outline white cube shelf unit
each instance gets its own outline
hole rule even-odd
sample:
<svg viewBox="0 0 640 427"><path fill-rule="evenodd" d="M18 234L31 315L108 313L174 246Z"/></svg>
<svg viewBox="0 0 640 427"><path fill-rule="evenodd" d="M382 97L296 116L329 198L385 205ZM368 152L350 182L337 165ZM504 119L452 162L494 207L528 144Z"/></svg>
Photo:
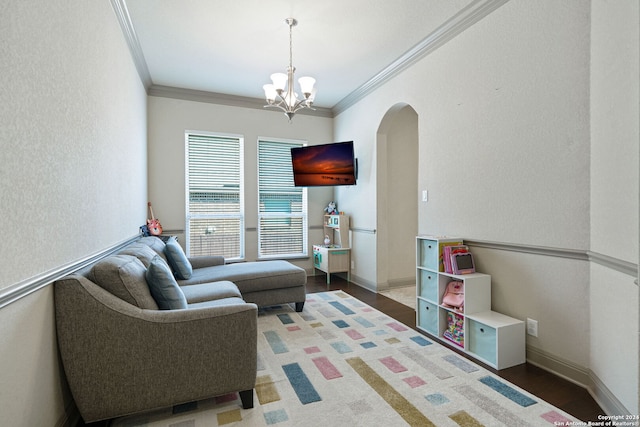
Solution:
<svg viewBox="0 0 640 427"><path fill-rule="evenodd" d="M477 273L458 275L445 273L442 261L442 248L447 245L463 245L463 239L431 236L417 236L416 241L416 273L417 287L416 324L418 328L448 344L497 369L502 369L520 364L525 362L525 325L523 321L495 312L491 310L491 275ZM459 281L464 283L464 308L461 312L443 305L442 299L449 281ZM448 320L450 312L462 319L462 330L458 329L458 342L446 338L445 333L449 325Z"/></svg>

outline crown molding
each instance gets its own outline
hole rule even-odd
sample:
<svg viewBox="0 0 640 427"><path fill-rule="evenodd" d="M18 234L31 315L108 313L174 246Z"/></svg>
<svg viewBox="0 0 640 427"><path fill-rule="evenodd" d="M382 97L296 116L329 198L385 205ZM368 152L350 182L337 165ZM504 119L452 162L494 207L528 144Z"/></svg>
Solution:
<svg viewBox="0 0 640 427"><path fill-rule="evenodd" d="M509 1L510 0L475 0L440 26L420 42L410 49L372 78L337 103L333 108L334 114L338 115L399 74L424 57L449 41Z"/></svg>
<svg viewBox="0 0 640 427"><path fill-rule="evenodd" d="M475 0L440 26L423 40L405 53L377 74L341 100L332 108L318 107L314 110L304 109L296 113L307 115L332 118L356 103L391 79L471 26L510 0ZM148 94L152 96L164 97L231 106L264 110L264 101L260 99L166 86L156 85L152 81L149 70L126 5L126 0L110 0L141 80ZM274 109L269 111L280 112Z"/></svg>
<svg viewBox="0 0 640 427"><path fill-rule="evenodd" d="M120 25L126 42L128 46L138 73L148 95L222 105L265 110L265 103L262 99L246 97L196 90L158 85L153 83L141 46L138 39L126 5L126 0L111 0L112 7ZM314 110L306 109L300 110L296 114L331 118L335 116L330 108L314 107ZM276 109L268 109L267 111L282 113Z"/></svg>
<svg viewBox="0 0 640 427"><path fill-rule="evenodd" d="M197 90L158 85L152 84L147 91L148 95L152 96L177 99L199 102L238 107L264 110L282 114L282 111L278 109L265 109L265 101L261 99ZM295 115L307 115L330 118L335 117L331 109L320 107L314 107L315 110L305 109L299 110Z"/></svg>
<svg viewBox="0 0 640 427"><path fill-rule="evenodd" d="M152 84L152 80L150 74L146 61L134 28L126 5L125 0L110 0L117 19L120 25L126 42L128 46L137 71L145 89L147 91Z"/></svg>

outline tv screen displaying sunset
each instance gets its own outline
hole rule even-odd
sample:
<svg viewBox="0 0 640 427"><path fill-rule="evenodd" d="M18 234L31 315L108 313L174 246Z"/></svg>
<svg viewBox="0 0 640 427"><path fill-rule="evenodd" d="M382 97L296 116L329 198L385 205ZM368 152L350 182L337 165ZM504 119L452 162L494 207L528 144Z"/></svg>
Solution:
<svg viewBox="0 0 640 427"><path fill-rule="evenodd" d="M338 143L292 148L291 152L295 186L320 186L343 185L354 185L356 180L355 173L355 166L353 146L353 142L343 142Z"/></svg>

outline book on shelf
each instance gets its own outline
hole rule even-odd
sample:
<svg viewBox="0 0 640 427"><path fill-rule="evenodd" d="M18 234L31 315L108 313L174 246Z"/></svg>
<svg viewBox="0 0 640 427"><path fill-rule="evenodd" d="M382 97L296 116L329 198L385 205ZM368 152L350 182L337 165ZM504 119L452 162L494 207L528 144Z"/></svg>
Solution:
<svg viewBox="0 0 640 427"><path fill-rule="evenodd" d="M459 253L468 253L468 247L465 245L447 245L449 246L444 246L443 251L443 255L444 269L445 273L453 274L453 268L451 255Z"/></svg>

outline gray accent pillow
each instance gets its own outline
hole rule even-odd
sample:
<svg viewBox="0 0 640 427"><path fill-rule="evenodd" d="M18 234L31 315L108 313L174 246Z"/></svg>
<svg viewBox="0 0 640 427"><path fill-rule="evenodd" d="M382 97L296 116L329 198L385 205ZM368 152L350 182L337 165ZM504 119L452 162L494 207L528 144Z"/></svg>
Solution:
<svg viewBox="0 0 640 427"><path fill-rule="evenodd" d="M149 287L146 280L146 271L145 267L140 260L132 256L119 254L110 256L100 261L93 266L88 276L88 278L109 292L123 300L140 308L157 310L158 306L150 293Z"/></svg>
<svg viewBox="0 0 640 427"><path fill-rule="evenodd" d="M171 268L178 279L185 280L190 278L193 272L193 269L182 248L175 237L170 237L165 244L164 253Z"/></svg>
<svg viewBox="0 0 640 427"><path fill-rule="evenodd" d="M187 302L185 296L177 283L168 265L159 256L155 256L148 267L146 274L146 280L149 286L150 291L159 308L164 310L171 309L187 309Z"/></svg>

